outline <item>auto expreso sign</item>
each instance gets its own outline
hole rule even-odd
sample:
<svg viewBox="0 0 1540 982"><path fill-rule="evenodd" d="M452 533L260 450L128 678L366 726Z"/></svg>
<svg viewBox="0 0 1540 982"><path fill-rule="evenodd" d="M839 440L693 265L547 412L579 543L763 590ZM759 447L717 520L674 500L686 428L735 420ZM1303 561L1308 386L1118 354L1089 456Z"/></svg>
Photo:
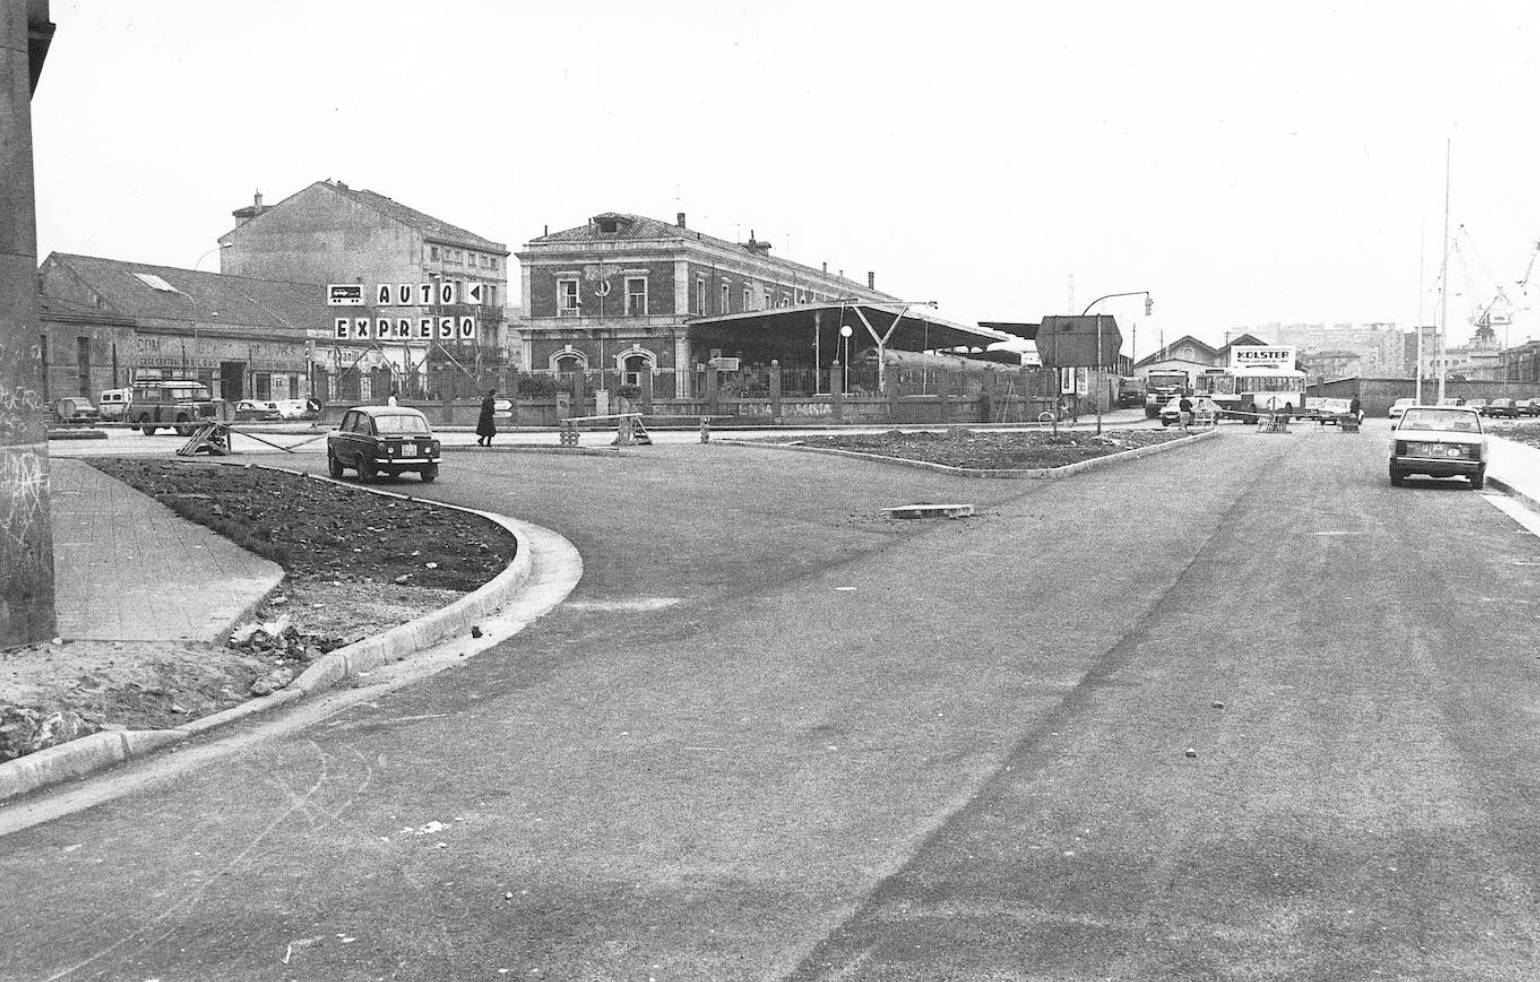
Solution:
<svg viewBox="0 0 1540 982"><path fill-rule="evenodd" d="M1263 368L1294 370L1296 349L1292 346L1277 346L1243 345L1231 347L1230 364L1232 369Z"/></svg>

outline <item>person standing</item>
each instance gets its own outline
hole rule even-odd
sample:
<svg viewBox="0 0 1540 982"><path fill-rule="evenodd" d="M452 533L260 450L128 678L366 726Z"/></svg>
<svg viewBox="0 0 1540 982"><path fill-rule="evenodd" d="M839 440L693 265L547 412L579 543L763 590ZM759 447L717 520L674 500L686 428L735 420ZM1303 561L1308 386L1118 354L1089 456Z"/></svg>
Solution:
<svg viewBox="0 0 1540 982"><path fill-rule="evenodd" d="M477 443L481 446L490 446L491 438L497 434L494 421L495 399L495 389L489 389L481 404L476 431L478 438Z"/></svg>
<svg viewBox="0 0 1540 982"><path fill-rule="evenodd" d="M1360 424L1363 417L1360 398L1356 393L1351 400L1349 412Z"/></svg>
<svg viewBox="0 0 1540 982"><path fill-rule="evenodd" d="M1193 404L1189 396L1183 394L1178 403L1179 416L1181 427L1184 432L1188 431L1193 418Z"/></svg>

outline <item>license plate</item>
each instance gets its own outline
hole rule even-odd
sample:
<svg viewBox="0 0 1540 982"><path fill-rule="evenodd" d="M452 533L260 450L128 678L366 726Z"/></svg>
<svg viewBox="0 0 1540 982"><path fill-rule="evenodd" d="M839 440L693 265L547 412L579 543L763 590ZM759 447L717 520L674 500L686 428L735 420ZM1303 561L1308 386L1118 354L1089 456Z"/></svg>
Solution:
<svg viewBox="0 0 1540 982"><path fill-rule="evenodd" d="M417 447L415 443L404 443L401 448L401 455L404 457L415 457L417 454Z"/></svg>
<svg viewBox="0 0 1540 982"><path fill-rule="evenodd" d="M1410 448L1412 455L1416 456L1440 458L1459 458L1464 456L1462 448L1456 445L1448 445L1432 443L1415 443Z"/></svg>

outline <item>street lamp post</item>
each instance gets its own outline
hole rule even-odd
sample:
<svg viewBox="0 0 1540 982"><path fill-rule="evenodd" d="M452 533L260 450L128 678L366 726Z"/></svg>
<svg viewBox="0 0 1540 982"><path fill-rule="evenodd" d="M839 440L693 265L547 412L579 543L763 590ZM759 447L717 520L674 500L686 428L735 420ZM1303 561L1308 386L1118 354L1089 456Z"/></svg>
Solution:
<svg viewBox="0 0 1540 982"><path fill-rule="evenodd" d="M842 379L842 391L848 396L848 379L849 349L850 339L853 333L851 325L841 325L840 334L843 340Z"/></svg>
<svg viewBox="0 0 1540 982"><path fill-rule="evenodd" d="M1098 390L1096 398L1097 425L1096 430L1097 435L1102 435L1102 404L1105 393L1104 377L1100 377L1103 370L1102 332L1099 317L1096 323L1097 353ZM1082 316L1087 315L1096 304L1104 300L1120 297L1143 295L1145 299L1146 317L1152 313L1153 302L1148 291L1127 291L1100 296L1089 303L1082 312Z"/></svg>

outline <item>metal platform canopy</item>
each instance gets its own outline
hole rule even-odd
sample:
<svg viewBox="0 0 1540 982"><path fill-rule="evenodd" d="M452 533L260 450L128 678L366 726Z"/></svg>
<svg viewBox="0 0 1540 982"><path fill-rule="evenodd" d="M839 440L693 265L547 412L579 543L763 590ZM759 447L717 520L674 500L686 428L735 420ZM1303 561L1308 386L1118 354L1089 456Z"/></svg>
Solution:
<svg viewBox="0 0 1540 982"><path fill-rule="evenodd" d="M754 361L778 360L786 365L798 365L810 361L820 368L840 358L841 328L850 326L853 349L875 348L878 353L879 388L886 392L886 369L880 354L888 350L923 351L963 347L984 348L997 342L1011 340L1012 335L982 327L971 327L937 318L926 304L851 300L805 304L741 313L698 317L685 322L690 342L716 347Z"/></svg>

